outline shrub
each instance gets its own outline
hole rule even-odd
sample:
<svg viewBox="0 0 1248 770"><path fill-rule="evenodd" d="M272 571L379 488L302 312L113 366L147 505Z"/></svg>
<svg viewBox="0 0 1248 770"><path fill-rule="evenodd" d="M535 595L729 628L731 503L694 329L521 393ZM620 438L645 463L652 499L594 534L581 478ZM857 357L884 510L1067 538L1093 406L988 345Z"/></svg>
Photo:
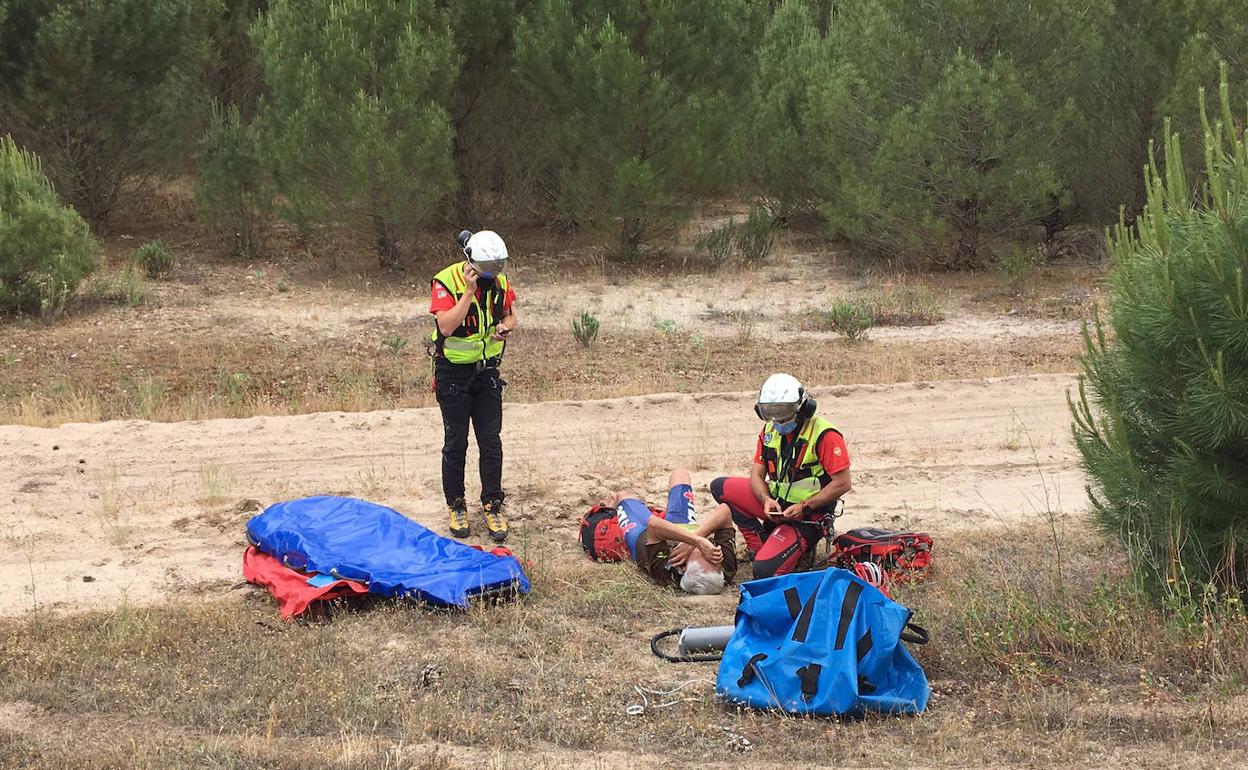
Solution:
<svg viewBox="0 0 1248 770"><path fill-rule="evenodd" d="M142 270L137 266L129 265L118 274L118 296L125 305L132 308L147 303L147 284Z"/></svg>
<svg viewBox="0 0 1248 770"><path fill-rule="evenodd" d="M172 253L161 240L157 240L143 245L134 252L131 258L132 263L141 268L148 278L159 279L167 275L174 267L175 259Z"/></svg>
<svg viewBox="0 0 1248 770"><path fill-rule="evenodd" d="M406 338L399 334L392 332L385 337L382 342L382 347L393 356L399 356L406 350L408 342Z"/></svg>
<svg viewBox="0 0 1248 770"><path fill-rule="evenodd" d="M1075 440L1090 478L1090 496L1097 524L1123 541L1145 581L1169 597L1199 596L1201 582L1242 590L1248 585L1248 529L1243 518L1248 502L1248 270L1248 141L1237 134L1223 71L1221 120L1205 128L1206 185L1199 196L1188 192L1178 139L1167 127L1163 169L1148 168L1148 201L1134 228L1121 221L1111 236L1113 290L1108 311L1111 336L1097 317L1084 331L1087 346L1077 399L1072 399Z"/></svg>
<svg viewBox="0 0 1248 770"><path fill-rule="evenodd" d="M728 223L713 229L698 240L695 246L696 250L706 254L717 264L726 264L732 261L735 255L736 241L735 235L736 227L735 220L730 219Z"/></svg>
<svg viewBox="0 0 1248 770"><path fill-rule="evenodd" d="M754 207L750 212L746 220L741 224L730 218L728 222L710 231L697 241L695 249L709 256L718 264L730 264L738 259L747 264L758 264L768 256L774 244L774 220L764 207Z"/></svg>
<svg viewBox="0 0 1248 770"><path fill-rule="evenodd" d="M97 249L87 225L73 209L60 203L51 184L43 174L39 160L32 154L18 148L9 136L0 139L0 312L22 311L36 313L49 320L59 315L82 279L95 269Z"/></svg>
<svg viewBox="0 0 1248 770"><path fill-rule="evenodd" d="M853 340L865 339L870 329L879 326L925 326L940 322L944 317L940 302L930 290L924 287L901 285L881 288L869 291L855 297L838 299L820 319L826 327Z"/></svg>
<svg viewBox="0 0 1248 770"><path fill-rule="evenodd" d="M745 222L735 233L736 251L746 264L757 264L763 261L770 253L774 245L774 222L772 216L763 207L754 207Z"/></svg>
<svg viewBox="0 0 1248 770"><path fill-rule="evenodd" d="M596 340L599 330L599 321L597 317L587 311L583 311L578 318L573 319L572 324L572 330L574 337L581 346L587 348Z"/></svg>
<svg viewBox="0 0 1248 770"><path fill-rule="evenodd" d="M136 263L131 263L116 273L96 275L86 287L85 292L88 297L97 301L135 307L146 303L148 287L144 269Z"/></svg>
<svg viewBox="0 0 1248 770"><path fill-rule="evenodd" d="M1024 248L1015 246L999 254L996 259L996 267L1001 274L1009 291L1014 294L1018 294L1026 281L1035 271L1041 262L1041 252L1035 248Z"/></svg>
<svg viewBox="0 0 1248 770"><path fill-rule="evenodd" d="M840 299L833 302L827 313L827 324L834 331L855 342L865 340L874 323L874 319L865 304L860 300L850 300Z"/></svg>

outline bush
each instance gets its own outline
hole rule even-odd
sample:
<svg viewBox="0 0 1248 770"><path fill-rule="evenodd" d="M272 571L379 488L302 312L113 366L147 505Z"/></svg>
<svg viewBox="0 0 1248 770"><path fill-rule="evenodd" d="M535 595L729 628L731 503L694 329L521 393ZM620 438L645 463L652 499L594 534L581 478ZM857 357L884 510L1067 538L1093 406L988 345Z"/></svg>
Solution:
<svg viewBox="0 0 1248 770"><path fill-rule="evenodd" d="M1097 318L1084 330L1087 347L1078 398L1072 400L1075 440L1090 478L1090 496L1097 524L1123 541L1145 581L1167 597L1199 595L1204 582L1241 590L1248 586L1248 531L1243 516L1248 507L1248 292L1244 286L1248 266L1248 141L1238 135L1223 73L1221 120L1205 129L1206 187L1198 197L1187 190L1178 138L1166 126L1165 169L1148 169L1148 201L1134 228L1121 222L1111 236L1113 290L1108 311L1112 337Z"/></svg>
<svg viewBox="0 0 1248 770"><path fill-rule="evenodd" d="M145 244L137 249L131 257L132 263L141 268L148 278L159 279L167 275L174 267L175 259L172 253L162 241L158 240Z"/></svg>
<svg viewBox="0 0 1248 770"><path fill-rule="evenodd" d="M827 313L827 325L834 331L855 342L865 340L870 330L874 325L874 319L865 304L860 300L850 300L840 299L833 302Z"/></svg>
<svg viewBox="0 0 1248 770"><path fill-rule="evenodd" d="M59 315L83 278L95 269L97 249L87 225L72 208L61 205L52 186L42 172L39 160L32 154L19 149L9 136L0 139L0 312L22 311L36 313L49 320Z"/></svg>
<svg viewBox="0 0 1248 770"><path fill-rule="evenodd" d="M599 320L589 312L585 311L577 318L572 320L572 330L574 337L581 346L587 348L596 340L599 330Z"/></svg>
<svg viewBox="0 0 1248 770"><path fill-rule="evenodd" d="M695 246L696 250L706 254L717 264L727 264L734 259L736 251L736 241L735 234L737 227L734 219L730 219L728 223L713 229L698 240Z"/></svg>
<svg viewBox="0 0 1248 770"><path fill-rule="evenodd" d="M122 305L133 308L146 303L148 287L144 269L136 263L131 263L116 273L96 275L85 288L86 296L97 301Z"/></svg>
<svg viewBox="0 0 1248 770"><path fill-rule="evenodd" d="M925 326L935 324L945 319L940 302L930 289L922 286L899 285L885 287L868 292L863 296L863 301L877 326Z"/></svg>
<svg viewBox="0 0 1248 770"><path fill-rule="evenodd" d="M1014 294L1019 294L1025 282L1031 276L1042 261L1042 254L1038 249L1013 246L996 257L996 267L1001 274L1009 291Z"/></svg>
<svg viewBox="0 0 1248 770"><path fill-rule="evenodd" d="M736 249L742 260L748 264L757 264L762 262L770 253L774 245L774 222L767 210L761 207L756 207L751 210L747 219L735 234Z"/></svg>
<svg viewBox="0 0 1248 770"><path fill-rule="evenodd" d="M393 356L398 357L406 350L408 342L406 338L399 334L392 332L385 337L382 342L382 347Z"/></svg>
<svg viewBox="0 0 1248 770"><path fill-rule="evenodd" d="M733 219L707 233L696 242L695 249L709 256L718 264L731 264L739 259L746 264L760 264L770 253L774 244L774 220L765 208L755 206L742 224Z"/></svg>

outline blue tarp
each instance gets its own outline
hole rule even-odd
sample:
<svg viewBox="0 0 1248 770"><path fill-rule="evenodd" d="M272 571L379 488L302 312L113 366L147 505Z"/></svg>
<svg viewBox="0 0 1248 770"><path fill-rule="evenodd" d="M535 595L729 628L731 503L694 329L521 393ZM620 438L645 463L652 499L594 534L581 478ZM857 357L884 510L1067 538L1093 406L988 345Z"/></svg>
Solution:
<svg viewBox="0 0 1248 770"><path fill-rule="evenodd" d="M524 595L531 587L517 558L483 552L441 536L389 508L357 499L331 496L317 496L274 504L247 522L248 535L253 544L293 568L311 573L317 572L366 583L371 593L407 597L442 606L465 607L472 596L514 590Z"/></svg>
<svg viewBox="0 0 1248 770"><path fill-rule="evenodd" d="M818 572L796 573L742 583L734 633L726 646L718 672L716 690L730 700L763 709L778 708L793 714L848 714L865 712L912 713L924 711L931 692L924 672L901 641L912 612L846 570L833 568Z"/></svg>

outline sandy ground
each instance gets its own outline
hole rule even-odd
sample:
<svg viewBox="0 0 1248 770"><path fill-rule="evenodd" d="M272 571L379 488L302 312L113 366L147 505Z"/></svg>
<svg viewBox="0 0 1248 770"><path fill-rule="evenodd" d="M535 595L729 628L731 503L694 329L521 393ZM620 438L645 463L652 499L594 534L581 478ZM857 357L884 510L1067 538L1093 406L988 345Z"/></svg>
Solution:
<svg viewBox="0 0 1248 770"><path fill-rule="evenodd" d="M354 495L391 505L438 531L445 532L440 491L440 418L434 408L367 413L335 413L178 423L116 422L65 425L54 429L0 426L0 493L7 502L0 516L0 576L10 588L0 600L0 614L15 614L36 606L68 609L157 600L171 594L218 592L238 583L245 522L260 505L314 493ZM1083 483L1070 440L1065 394L1073 381L1069 376L1033 376L1003 379L814 389L823 413L840 425L849 440L855 480L841 528L865 524L925 528L939 539L965 527L1001 526L1033 517L1077 515L1084 508ZM751 413L752 394L663 394L603 401L508 404L505 415L506 477L515 532L511 545L530 559L581 558L573 540L577 514L611 488L632 488L658 501L671 466L691 467L701 506L709 502L706 485L715 475L746 472L759 425ZM469 492L473 492L475 459L470 453Z"/></svg>
<svg viewBox="0 0 1248 770"><path fill-rule="evenodd" d="M833 300L858 295L869 282L854 278L827 253L787 247L774 254L764 266L664 277L631 276L624 282L593 271L578 280L545 276L550 267L528 265L521 255L508 270L519 292L521 320L525 327L568 332L572 320L587 311L598 317L604 334L694 333L709 337L771 336L799 333L810 339L834 339L834 332L809 328L808 315L826 310ZM413 274L399 282L372 285L370 290L331 288L279 291L279 275L256 271L235 277L230 289L206 297L199 282L221 282L220 272L204 266L198 282L153 287L159 297L142 311L142 326L182 331L230 328L242 333L255 331L295 340L312 336L349 340L378 327L409 327L418 339L430 330L428 283L423 275ZM1079 333L1080 322L990 312L986 307L968 302L974 285L997 286L998 280L990 274L965 278L969 285L932 289L945 314L945 320L932 326L875 328L870 337L883 341L953 340L957 341L1032 338ZM1055 279L1040 294L1062 294L1064 283Z"/></svg>

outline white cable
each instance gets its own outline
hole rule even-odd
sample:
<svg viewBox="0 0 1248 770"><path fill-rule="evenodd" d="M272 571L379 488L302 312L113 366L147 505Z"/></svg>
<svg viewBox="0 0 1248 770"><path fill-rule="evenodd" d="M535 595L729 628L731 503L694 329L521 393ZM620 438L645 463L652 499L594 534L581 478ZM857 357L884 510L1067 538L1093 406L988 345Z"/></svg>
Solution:
<svg viewBox="0 0 1248 770"><path fill-rule="evenodd" d="M639 685L634 685L634 689L641 698L643 702L627 705L626 714L630 716L639 716L643 714L649 709L656 709L668 707L692 699L681 697L665 702L651 705L648 696L664 697L673 695L689 685L701 683L715 685L714 680L696 679L690 679L668 690L660 690L648 688L644 688Z"/></svg>

